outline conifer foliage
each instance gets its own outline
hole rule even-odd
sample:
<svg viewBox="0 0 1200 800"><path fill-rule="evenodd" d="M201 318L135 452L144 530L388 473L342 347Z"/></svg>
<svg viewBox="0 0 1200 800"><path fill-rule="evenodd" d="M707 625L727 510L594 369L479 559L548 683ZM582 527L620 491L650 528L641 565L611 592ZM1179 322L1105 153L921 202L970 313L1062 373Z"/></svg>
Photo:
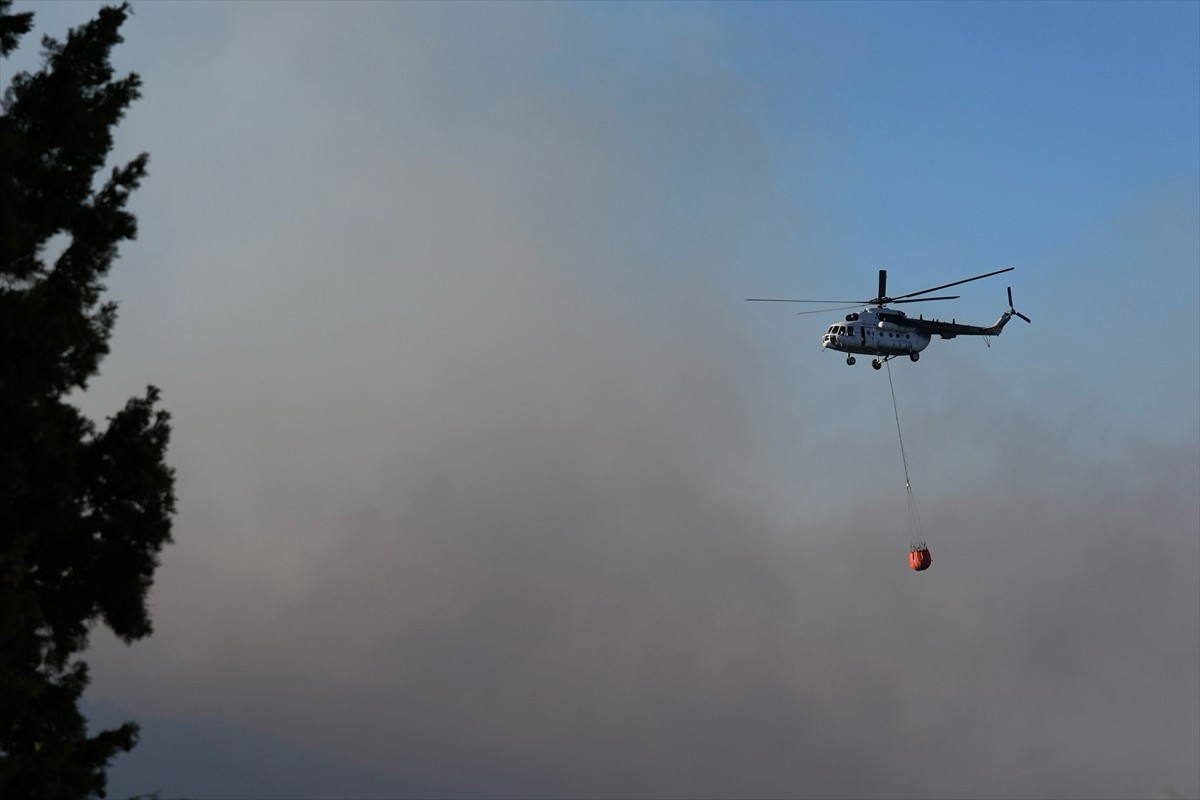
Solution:
<svg viewBox="0 0 1200 800"><path fill-rule="evenodd" d="M117 315L114 303L102 301L103 283L123 241L136 238L136 221L125 205L146 174L148 156L143 154L103 176L116 125L141 91L137 74L116 78L109 57L129 12L128 5L102 8L96 18L70 31L65 41L45 37L41 69L9 76L4 63L32 26L32 13L12 13L11 0L0 0L0 79L7 82L0 112L0 798L105 796L105 769L114 756L135 746L138 728L131 723L90 736L77 704L88 682L87 664L81 660L92 626L101 622L128 643L152 632L146 601L162 547L170 541L175 502L173 470L165 462L171 425L154 386L132 400L99 427L68 401L97 374Z"/></svg>

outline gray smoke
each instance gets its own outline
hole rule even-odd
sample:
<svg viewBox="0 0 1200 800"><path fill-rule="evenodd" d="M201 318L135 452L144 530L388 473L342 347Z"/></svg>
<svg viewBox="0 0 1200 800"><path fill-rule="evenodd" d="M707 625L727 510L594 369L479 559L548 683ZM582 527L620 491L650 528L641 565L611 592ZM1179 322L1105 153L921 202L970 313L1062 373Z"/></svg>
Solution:
<svg viewBox="0 0 1200 800"><path fill-rule="evenodd" d="M885 377L816 352L816 330L740 302L761 278L735 266L750 231L794 217L771 182L770 162L707 10L638 9L640 27L612 29L595 9L553 6L312 6L292 15L254 4L237 6L216 60L198 74L147 77L147 107L186 86L191 107L174 118L131 117L126 135L153 151L155 164L139 210L144 234L119 265L127 293L112 360L92 400L100 414L131 384L159 382L175 418L181 515L154 592L156 635L131 650L96 636L95 693L145 713L225 719L399 773L443 774L486 796L1131 796L1163 784L1197 788L1200 564L1196 427L1168 442L1066 380L1009 382L1029 331L1011 329L993 352L942 342L918 365L896 365L901 415L935 566L919 576L907 570L902 479Z"/></svg>

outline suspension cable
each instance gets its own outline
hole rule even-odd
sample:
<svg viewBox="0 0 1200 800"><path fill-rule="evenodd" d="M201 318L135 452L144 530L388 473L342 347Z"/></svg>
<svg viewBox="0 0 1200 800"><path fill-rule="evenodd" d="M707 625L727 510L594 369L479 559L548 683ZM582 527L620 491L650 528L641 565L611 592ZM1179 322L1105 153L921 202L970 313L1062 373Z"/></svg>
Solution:
<svg viewBox="0 0 1200 800"><path fill-rule="evenodd" d="M924 534L910 480L906 455L898 413L898 407L889 362L885 361L887 368L888 377L903 466L908 505L908 518L910 538L910 547L924 549L926 545L924 539Z"/></svg>

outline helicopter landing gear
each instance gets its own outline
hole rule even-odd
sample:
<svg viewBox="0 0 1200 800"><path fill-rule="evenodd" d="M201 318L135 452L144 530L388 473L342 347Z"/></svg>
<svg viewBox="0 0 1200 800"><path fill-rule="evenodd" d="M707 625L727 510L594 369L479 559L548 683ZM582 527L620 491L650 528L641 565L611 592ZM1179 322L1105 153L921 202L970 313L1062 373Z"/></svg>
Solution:
<svg viewBox="0 0 1200 800"><path fill-rule="evenodd" d="M856 362L856 360L854 356L848 356L846 360L847 365L853 366Z"/></svg>
<svg viewBox="0 0 1200 800"><path fill-rule="evenodd" d="M876 370L880 370L884 364L899 356L901 354L891 354L873 359L871 363L873 368ZM917 361L920 355L914 351L908 354L913 362Z"/></svg>

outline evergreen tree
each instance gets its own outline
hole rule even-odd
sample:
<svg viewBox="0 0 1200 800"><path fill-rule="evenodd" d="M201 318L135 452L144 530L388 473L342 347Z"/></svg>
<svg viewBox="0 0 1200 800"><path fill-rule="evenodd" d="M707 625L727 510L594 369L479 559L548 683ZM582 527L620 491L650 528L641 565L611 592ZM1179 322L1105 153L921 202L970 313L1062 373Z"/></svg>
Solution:
<svg viewBox="0 0 1200 800"><path fill-rule="evenodd" d="M104 7L95 19L70 31L65 41L45 37L41 70L13 75L2 101L0 120L0 798L105 796L105 769L114 756L135 746L138 728L132 722L90 737L77 704L88 682L88 667L81 659L92 627L99 621L128 643L152 632L146 602L161 548L169 542L175 501L173 471L164 462L171 426L154 387L131 400L99 429L66 399L96 375L116 318L115 304L101 301L104 280L123 240L135 238L137 222L125 204L146 173L145 153L99 178L112 145L114 127L141 91L137 74L115 79L109 57L130 8ZM0 0L0 67L32 25L32 13L11 14L11 0ZM45 263L50 245L64 245L51 264Z"/></svg>

